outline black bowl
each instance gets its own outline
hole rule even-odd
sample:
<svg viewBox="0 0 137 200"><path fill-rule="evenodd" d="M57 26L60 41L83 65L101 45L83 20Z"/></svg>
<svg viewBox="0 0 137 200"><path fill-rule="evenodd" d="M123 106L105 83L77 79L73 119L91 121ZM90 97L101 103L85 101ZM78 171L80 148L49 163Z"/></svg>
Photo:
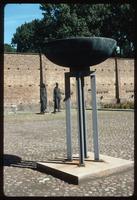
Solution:
<svg viewBox="0 0 137 200"><path fill-rule="evenodd" d="M76 38L69 38L56 40L46 43L45 49L45 54L48 59L54 63L58 65L71 68L76 70L77 69L81 70L100 63L104 61L111 56L114 51L116 48L116 42L114 39L102 37L78 37Z"/></svg>

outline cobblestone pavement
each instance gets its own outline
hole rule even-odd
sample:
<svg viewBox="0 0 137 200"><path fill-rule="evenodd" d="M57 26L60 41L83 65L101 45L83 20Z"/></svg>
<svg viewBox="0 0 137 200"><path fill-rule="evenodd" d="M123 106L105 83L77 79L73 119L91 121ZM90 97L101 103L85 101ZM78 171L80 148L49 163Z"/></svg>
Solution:
<svg viewBox="0 0 137 200"><path fill-rule="evenodd" d="M45 115L41 115L34 113L24 113L5 115L4 118L4 150L5 156L12 158L13 156L17 156L25 161L43 161L49 159L53 159L56 157L66 157L66 145L65 122L65 112L63 111L56 114L46 113ZM5 196L84 196L131 196L134 192L134 169L130 169L116 174L94 180L89 180L79 185L70 184L52 176L26 167L18 167L12 166L8 163L5 162L4 171L4 181L3 188ZM122 111L98 111L99 139L100 149L100 153L106 155L130 160L134 160L134 112ZM72 137L73 141L73 153L78 153L77 124L77 114L75 110L72 111L72 123L73 133ZM92 138L92 117L91 112L93 111L88 110L87 113L88 146L88 151L93 151Z"/></svg>

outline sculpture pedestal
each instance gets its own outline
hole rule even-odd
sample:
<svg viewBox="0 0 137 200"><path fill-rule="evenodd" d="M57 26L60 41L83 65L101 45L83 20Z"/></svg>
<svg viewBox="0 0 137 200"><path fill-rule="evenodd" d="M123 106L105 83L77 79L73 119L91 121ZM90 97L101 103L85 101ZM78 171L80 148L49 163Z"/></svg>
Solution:
<svg viewBox="0 0 137 200"><path fill-rule="evenodd" d="M71 107L71 98L70 83L70 79L71 77L75 77L76 79L77 99L78 122L78 133L79 153L79 166L85 166L84 159L88 157L87 154L87 150L88 150L87 146L87 142L86 123L85 102L84 91L84 78L85 76L89 76L91 80L91 86L92 106L92 112L93 132L93 140L94 154L94 158L95 160L99 160L99 153L98 134L98 123L97 112L96 93L96 77L94 71L90 72L89 69L86 71L79 71L69 72L65 73L65 92L66 112L66 125L67 145L67 159L72 162L72 136Z"/></svg>
<svg viewBox="0 0 137 200"><path fill-rule="evenodd" d="M79 159L78 155L73 155L73 161L68 161L62 158L57 158L53 160L49 160L46 162L38 162L37 165L37 170L54 176L58 178L73 184L79 184L82 182L90 179L90 180L110 175L115 173L122 172L130 168L133 168L135 162L127 160L118 158L116 158L100 154L100 161L95 161L94 159L94 155L92 152L88 152L88 158L85 159L85 167L78 167Z"/></svg>

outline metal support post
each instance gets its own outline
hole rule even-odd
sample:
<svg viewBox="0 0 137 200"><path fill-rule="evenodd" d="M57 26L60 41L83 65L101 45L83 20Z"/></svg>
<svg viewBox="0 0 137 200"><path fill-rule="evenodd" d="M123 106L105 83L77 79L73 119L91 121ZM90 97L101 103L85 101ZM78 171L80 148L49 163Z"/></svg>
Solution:
<svg viewBox="0 0 137 200"><path fill-rule="evenodd" d="M87 158L88 157L87 152L87 133L86 120L85 105L84 90L84 77L81 77L82 92L82 106L83 120L83 129L84 143L84 157Z"/></svg>
<svg viewBox="0 0 137 200"><path fill-rule="evenodd" d="M70 93L70 78L69 73L65 73L65 97L66 113L66 128L67 144L67 159L71 161L72 161L72 132L71 117L71 108Z"/></svg>
<svg viewBox="0 0 137 200"><path fill-rule="evenodd" d="M93 128L93 138L94 154L94 158L95 160L99 160L99 151L98 136L98 123L97 110L96 95L96 78L95 74L92 74L90 75L91 79L91 85L92 101L92 112Z"/></svg>
<svg viewBox="0 0 137 200"><path fill-rule="evenodd" d="M77 93L77 97L78 113L78 129L79 141L79 145L80 155L79 166L85 166L84 161L84 148L83 133L83 122L82 107L82 94L81 81L81 77L76 77Z"/></svg>

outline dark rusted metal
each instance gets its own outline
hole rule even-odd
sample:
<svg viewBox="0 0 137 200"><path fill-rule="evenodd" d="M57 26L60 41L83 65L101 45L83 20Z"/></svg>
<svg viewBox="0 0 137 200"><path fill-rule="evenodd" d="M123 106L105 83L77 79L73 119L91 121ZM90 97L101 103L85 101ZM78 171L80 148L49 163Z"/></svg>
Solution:
<svg viewBox="0 0 137 200"><path fill-rule="evenodd" d="M77 38L70 38L55 40L46 43L45 50L45 54L47 58L56 64L62 66L68 67L73 71L79 71L88 69L89 67L90 66L98 64L102 62L111 56L113 52L116 48L116 41L113 39L102 37L79 37Z"/></svg>

